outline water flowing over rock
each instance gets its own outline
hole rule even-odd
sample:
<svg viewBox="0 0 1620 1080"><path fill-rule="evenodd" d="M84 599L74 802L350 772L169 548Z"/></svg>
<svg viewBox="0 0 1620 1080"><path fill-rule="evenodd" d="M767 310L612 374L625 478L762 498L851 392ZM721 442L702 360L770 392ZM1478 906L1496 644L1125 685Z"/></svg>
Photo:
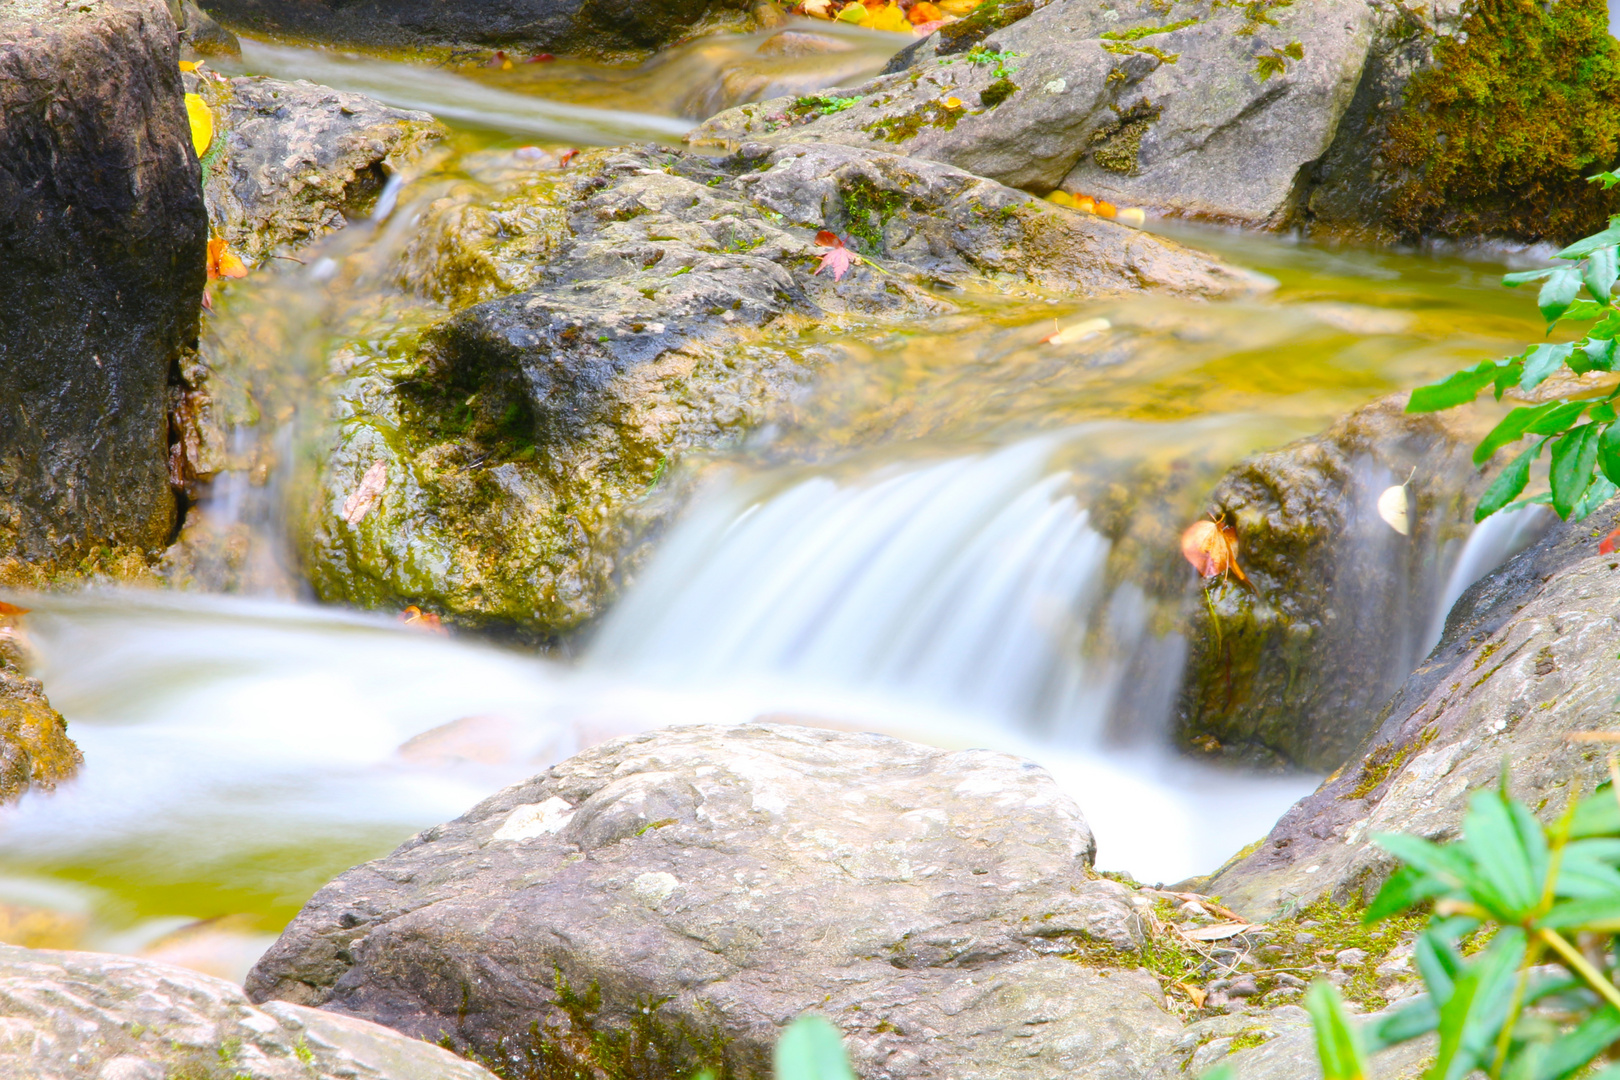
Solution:
<svg viewBox="0 0 1620 1080"><path fill-rule="evenodd" d="M951 288L996 292L1028 284L1063 293L1098 296L1149 289L1194 296L1226 295L1264 287L1257 277L1159 238L1064 210L947 165L834 145L752 148L721 162L654 149L592 152L559 173L510 154L487 163L496 191L487 206L451 196L434 202L400 263L407 283L462 309L446 323L393 350L416 357L409 363L347 355L346 419L307 518L304 562L320 596L369 606L422 604L467 620L556 635L596 615L622 579L639 506L671 464L687 454L734 445L806 384L818 360L799 334L831 322L849 328L899 325L952 313ZM818 269L822 228L840 234L862 258L841 281ZM380 461L384 488L356 514L350 499Z"/></svg>
<svg viewBox="0 0 1620 1080"><path fill-rule="evenodd" d="M1143 934L1127 889L1088 871L1094 842L1080 812L1045 772L1028 761L986 751L947 752L883 737L760 724L668 729L605 743L487 800L457 820L425 831L387 858L356 868L321 890L249 976L250 996L315 1004L449 1044L522 1076L547 1068L614 1070L630 1054L672 1076L723 1064L730 1076L763 1077L780 1028L805 1009L823 1012L844 1031L858 1071L871 1077L1070 1076L1112 1078L1144 1075L1180 1030L1152 976L1133 968L1100 971L1058 957L1083 945L1135 955Z"/></svg>
<svg viewBox="0 0 1620 1080"><path fill-rule="evenodd" d="M1549 818L1606 776L1604 747L1566 740L1572 732L1613 730L1615 697L1614 656L1620 645L1615 556L1598 555L1599 538L1620 522L1620 512L1607 507L1580 523L1563 524L1464 593L1450 614L1442 641L1390 700L1352 763L1330 777L1319 790L1288 811L1256 851L1220 872L1208 886L1252 918L1328 895L1341 901L1369 899L1394 868L1394 860L1370 841L1377 832L1412 832L1441 842L1457 838L1470 793L1497 783L1507 762L1513 795Z"/></svg>
<svg viewBox="0 0 1620 1080"><path fill-rule="evenodd" d="M426 49L449 46L479 46L533 52L608 54L652 50L712 30L749 25L750 0L670 0L664 3L626 2L622 0L361 0L203 0L203 7L228 26L247 32L269 35L292 35L324 41L389 49Z"/></svg>
<svg viewBox="0 0 1620 1080"><path fill-rule="evenodd" d="M0 945L0 1019L7 1035L0 1047L0 1072L12 1080L160 1080L182 1077L211 1080L242 1076L278 1080L495 1080L489 1072L444 1050L354 1018L276 1001L256 1009L233 984L177 967L109 954L36 950Z"/></svg>
<svg viewBox="0 0 1620 1080"><path fill-rule="evenodd" d="M1217 485L1209 500L1210 513L1238 529L1240 563L1255 586L1251 592L1234 580L1219 584L1190 607L1192 648L1177 720L1179 740L1187 748L1324 770L1340 765L1375 723L1376 711L1424 655L1430 623L1472 523L1472 506L1494 473L1475 470L1470 452L1490 423L1471 411L1408 416L1403 393L1356 411L1322 434L1241 462ZM1376 502L1390 486L1406 484L1410 534L1402 535L1380 517Z"/></svg>
<svg viewBox="0 0 1620 1080"><path fill-rule="evenodd" d="M7 307L0 325L0 566L13 559L41 566L70 565L93 548L110 546L151 552L166 542L174 526L175 500L168 481L166 401L169 376L183 349L194 343L205 270L207 224L182 94L174 22L159 0L40 0L0 7L0 291Z"/></svg>

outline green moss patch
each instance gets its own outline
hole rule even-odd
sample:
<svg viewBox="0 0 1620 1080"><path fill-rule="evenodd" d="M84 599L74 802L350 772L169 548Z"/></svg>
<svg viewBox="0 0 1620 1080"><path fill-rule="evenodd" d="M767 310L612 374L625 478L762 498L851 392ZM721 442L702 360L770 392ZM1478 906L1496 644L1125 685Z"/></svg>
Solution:
<svg viewBox="0 0 1620 1080"><path fill-rule="evenodd" d="M1000 78L979 93L981 102L986 108L992 109L1000 105L1018 91L1019 87L1008 78Z"/></svg>
<svg viewBox="0 0 1620 1080"><path fill-rule="evenodd" d="M1584 177L1615 163L1620 147L1620 48L1609 34L1607 6L1597 0L1561 0L1545 5L1534 0L1474 0L1458 33L1435 42L1433 66L1414 77L1407 86L1405 106L1389 127L1384 153L1395 174L1391 224L1405 234L1479 235L1505 234L1528 240L1568 240L1603 228L1608 214L1620 208L1620 196L1587 183Z"/></svg>
<svg viewBox="0 0 1620 1080"><path fill-rule="evenodd" d="M898 143L914 138L923 128L932 127L948 131L953 129L966 110L960 108L952 109L946 108L936 101L928 101L919 107L899 116L887 117L866 125L863 129L883 141Z"/></svg>
<svg viewBox="0 0 1620 1080"><path fill-rule="evenodd" d="M1398 749L1394 743L1384 743L1369 753L1363 763L1356 787L1340 798L1359 799L1364 798L1382 785L1403 767L1412 755L1430 744L1437 735L1438 729L1431 725L1417 738Z"/></svg>
<svg viewBox="0 0 1620 1080"><path fill-rule="evenodd" d="M950 55L967 51L992 33L1032 14L1036 8L1033 0L985 0L967 17L940 28L937 32L938 45L936 51L938 55Z"/></svg>

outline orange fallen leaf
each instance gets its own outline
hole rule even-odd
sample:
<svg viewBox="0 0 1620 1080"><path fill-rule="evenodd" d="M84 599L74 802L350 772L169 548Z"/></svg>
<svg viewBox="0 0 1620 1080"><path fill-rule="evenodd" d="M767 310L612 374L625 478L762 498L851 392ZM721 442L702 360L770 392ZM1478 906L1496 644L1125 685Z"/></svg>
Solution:
<svg viewBox="0 0 1620 1080"><path fill-rule="evenodd" d="M377 460L366 471L357 487L346 500L343 507L343 516L345 521L352 525L358 524L377 499L386 485L387 477L387 466L385 460Z"/></svg>
<svg viewBox="0 0 1620 1080"><path fill-rule="evenodd" d="M827 230L817 232L815 239L817 245L831 248L822 258L813 275L818 275L824 269L831 269L836 283L856 263L860 261L859 255L849 249L837 235Z"/></svg>
<svg viewBox="0 0 1620 1080"><path fill-rule="evenodd" d="M905 15L913 25L942 20L945 14L934 4L926 0L918 0Z"/></svg>
<svg viewBox="0 0 1620 1080"><path fill-rule="evenodd" d="M1620 528L1616 528L1601 541L1598 549L1600 554L1611 554L1615 552L1620 541Z"/></svg>
<svg viewBox="0 0 1620 1080"><path fill-rule="evenodd" d="M1249 581L1238 563L1238 542L1236 529L1217 520L1207 520L1194 523L1185 530L1181 538L1181 549L1184 556L1204 579L1233 574L1246 585Z"/></svg>
<svg viewBox="0 0 1620 1080"><path fill-rule="evenodd" d="M1099 217L1112 218L1116 216L1117 211L1114 205L1102 200L1095 200L1094 211Z"/></svg>
<svg viewBox="0 0 1620 1080"><path fill-rule="evenodd" d="M207 247L207 276L209 280L224 278L241 278L247 276L248 269L243 261L229 249L227 241L222 238L210 238Z"/></svg>
<svg viewBox="0 0 1620 1080"><path fill-rule="evenodd" d="M1207 998L1207 991L1203 989L1183 982L1176 984L1188 997L1196 1008L1202 1008Z"/></svg>
<svg viewBox="0 0 1620 1080"><path fill-rule="evenodd" d="M563 152L559 159L559 167L567 167L570 163L581 152L577 149L570 149Z"/></svg>
<svg viewBox="0 0 1620 1080"><path fill-rule="evenodd" d="M28 613L31 609L25 608L2 601L0 601L0 617L10 617L19 616Z"/></svg>
<svg viewBox="0 0 1620 1080"><path fill-rule="evenodd" d="M1093 198L1089 196L1076 196L1073 201L1074 208L1087 213L1096 213L1096 204Z"/></svg>
<svg viewBox="0 0 1620 1080"><path fill-rule="evenodd" d="M400 620L405 626L423 631L442 634L446 633L442 625L440 617L435 613L423 611L415 605L409 605L400 614Z"/></svg>
<svg viewBox="0 0 1620 1080"><path fill-rule="evenodd" d="M947 109L952 110L960 109L962 106L962 101L957 97L953 96L949 96L940 101L941 106Z"/></svg>

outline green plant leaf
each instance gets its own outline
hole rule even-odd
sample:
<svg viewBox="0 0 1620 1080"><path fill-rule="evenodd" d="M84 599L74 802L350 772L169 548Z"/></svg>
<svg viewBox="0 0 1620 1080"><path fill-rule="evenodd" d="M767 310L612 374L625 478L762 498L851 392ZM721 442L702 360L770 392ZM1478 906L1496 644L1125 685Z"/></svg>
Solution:
<svg viewBox="0 0 1620 1080"><path fill-rule="evenodd" d="M1200 1080L1241 1080L1230 1063L1222 1062L1201 1074Z"/></svg>
<svg viewBox="0 0 1620 1080"><path fill-rule="evenodd" d="M1324 980L1316 980L1305 994L1304 1004L1312 1019L1316 1046L1324 1080L1366 1080L1368 1066L1358 1031L1352 1024L1336 989Z"/></svg>
<svg viewBox="0 0 1620 1080"><path fill-rule="evenodd" d="M1363 1030L1364 1048L1368 1054L1375 1054L1386 1048L1423 1036L1435 1030L1439 1022L1439 1014L1432 996L1425 995L1401 1004L1375 1025Z"/></svg>
<svg viewBox="0 0 1620 1080"><path fill-rule="evenodd" d="M1520 284L1524 284L1543 279L1554 273L1559 267L1548 267L1543 269L1511 273L1503 276L1502 284L1508 287L1515 287Z"/></svg>
<svg viewBox="0 0 1620 1080"><path fill-rule="evenodd" d="M1456 373L1437 383L1417 388L1411 392L1405 411L1409 413L1422 413L1442 410L1473 401L1480 391L1496 381L1506 360L1483 363Z"/></svg>
<svg viewBox="0 0 1620 1080"><path fill-rule="evenodd" d="M1401 865L1383 885L1363 915L1363 923L1369 925L1404 912L1428 899L1445 894L1451 887L1441 878L1423 872L1410 865Z"/></svg>
<svg viewBox="0 0 1620 1080"><path fill-rule="evenodd" d="M1620 227L1611 227L1603 231L1573 243L1557 253L1556 258L1571 260L1584 258L1600 248L1612 246L1620 242Z"/></svg>
<svg viewBox="0 0 1620 1080"><path fill-rule="evenodd" d="M1488 948L1454 981L1451 997L1440 1008L1439 1046L1435 1061L1425 1076L1431 1080L1463 1080L1473 1069L1488 1065L1494 1052L1494 1043L1510 1009L1517 972L1526 952L1525 932L1515 925L1499 929Z"/></svg>
<svg viewBox="0 0 1620 1080"><path fill-rule="evenodd" d="M1588 337L1572 353L1567 362L1578 375L1591 370L1609 371L1613 370L1616 349L1614 338L1602 338Z"/></svg>
<svg viewBox="0 0 1620 1080"><path fill-rule="evenodd" d="M1586 930L1604 933L1616 933L1620 925L1620 896L1603 899L1577 899L1554 905L1536 925L1565 931Z"/></svg>
<svg viewBox="0 0 1620 1080"><path fill-rule="evenodd" d="M1451 997L1456 980L1464 972L1462 961L1440 933L1432 926L1419 934L1414 942L1414 952L1413 961L1438 1008L1442 1007Z"/></svg>
<svg viewBox="0 0 1620 1080"><path fill-rule="evenodd" d="M847 1058L839 1030L822 1017L807 1013L800 1016L789 1025L776 1044L773 1055L775 1080L856 1080Z"/></svg>
<svg viewBox="0 0 1620 1080"><path fill-rule="evenodd" d="M1575 266L1557 268L1547 279L1537 297L1537 304L1543 316L1549 324L1556 322L1571 305L1578 294L1582 283L1580 270Z"/></svg>
<svg viewBox="0 0 1620 1080"><path fill-rule="evenodd" d="M1474 450L1473 458L1475 465L1482 465L1490 459L1499 448L1523 437L1532 424L1566 403L1554 401L1535 406L1522 406L1513 409L1492 429Z"/></svg>
<svg viewBox="0 0 1620 1080"><path fill-rule="evenodd" d="M1539 344L1528 350L1525 355L1523 372L1519 381L1519 388L1526 390L1532 389L1554 373L1567 361L1574 348L1572 342L1554 345Z"/></svg>
<svg viewBox="0 0 1620 1080"><path fill-rule="evenodd" d="M1425 839L1407 834L1375 833L1371 839L1400 860L1427 874L1431 875L1453 889L1461 889L1472 873L1466 854L1455 846L1443 847Z"/></svg>
<svg viewBox="0 0 1620 1080"><path fill-rule="evenodd" d="M1574 508L1569 520L1579 522L1608 502L1615 494L1620 493L1620 488L1603 475L1596 475Z"/></svg>
<svg viewBox="0 0 1620 1080"><path fill-rule="evenodd" d="M1556 440L1552 446L1549 475L1554 509L1562 519L1569 519L1578 503L1591 484L1598 457L1599 441L1603 429L1600 425L1586 424L1574 429Z"/></svg>
<svg viewBox="0 0 1620 1080"><path fill-rule="evenodd" d="M1575 1029L1554 1040L1546 1049L1532 1075L1534 1080L1565 1080L1586 1066L1620 1037L1620 1012L1610 1005L1606 1005L1582 1021Z"/></svg>
<svg viewBox="0 0 1620 1080"><path fill-rule="evenodd" d="M1601 304L1607 304L1613 287L1620 274L1620 255L1614 245L1597 248L1590 255L1583 274L1583 282L1592 298Z"/></svg>
<svg viewBox="0 0 1620 1080"><path fill-rule="evenodd" d="M1598 464L1605 477L1620 485L1620 428L1611 423L1600 437L1598 447Z"/></svg>
<svg viewBox="0 0 1620 1080"><path fill-rule="evenodd" d="M1478 791L1470 798L1470 808L1464 819L1461 847L1471 857L1478 874L1469 886L1475 900L1505 922L1516 923L1528 915L1540 901L1549 862L1549 852L1545 834L1539 822L1525 808L1501 791Z"/></svg>
<svg viewBox="0 0 1620 1080"><path fill-rule="evenodd" d="M1570 824L1569 836L1573 839L1582 839L1592 837L1620 837L1620 803L1609 783L1604 783L1591 795L1579 802Z"/></svg>
<svg viewBox="0 0 1620 1080"><path fill-rule="evenodd" d="M1475 510L1476 523L1506 507L1523 491L1528 482L1530 467L1545 440L1519 453L1487 488L1482 494Z"/></svg>
<svg viewBox="0 0 1620 1080"><path fill-rule="evenodd" d="M1556 406L1535 419L1525 427L1525 434L1554 435L1561 434L1572 426L1591 403L1583 400L1568 402L1557 402Z"/></svg>

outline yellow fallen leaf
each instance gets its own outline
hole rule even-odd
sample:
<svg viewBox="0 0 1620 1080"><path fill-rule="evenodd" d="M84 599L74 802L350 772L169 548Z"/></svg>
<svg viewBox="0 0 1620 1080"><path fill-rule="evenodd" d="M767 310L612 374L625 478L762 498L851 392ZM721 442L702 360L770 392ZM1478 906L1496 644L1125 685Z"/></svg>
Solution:
<svg viewBox="0 0 1620 1080"><path fill-rule="evenodd" d="M940 105L946 109L953 110L960 109L963 103L958 97L950 96L941 100Z"/></svg>
<svg viewBox="0 0 1620 1080"><path fill-rule="evenodd" d="M223 238L210 238L207 247L207 276L210 281L220 278L240 278L248 275L248 268L241 258L229 249L227 241Z"/></svg>
<svg viewBox="0 0 1620 1080"><path fill-rule="evenodd" d="M836 20L854 24L865 24L870 17L867 7L858 1L851 3L838 12Z"/></svg>
<svg viewBox="0 0 1620 1080"><path fill-rule="evenodd" d="M1377 501L1377 510L1380 517L1395 531L1403 536L1410 535L1409 502L1405 483L1388 487L1380 495Z"/></svg>
<svg viewBox="0 0 1620 1080"><path fill-rule="evenodd" d="M1046 196L1046 200L1057 205L1072 207L1076 206L1074 197L1069 193L1060 189L1051 192Z"/></svg>
<svg viewBox="0 0 1620 1080"><path fill-rule="evenodd" d="M911 34L911 27L909 20L898 4L890 3L873 14L864 24L870 28L883 31Z"/></svg>
<svg viewBox="0 0 1620 1080"><path fill-rule="evenodd" d="M183 72L195 72L201 65L201 61L178 61L178 67Z"/></svg>
<svg viewBox="0 0 1620 1080"><path fill-rule="evenodd" d="M1195 1008L1202 1008L1207 998L1207 992L1203 989L1183 982L1176 985L1188 996Z"/></svg>
<svg viewBox="0 0 1620 1080"><path fill-rule="evenodd" d="M187 93L185 97L185 104L188 116L192 138L196 154L200 157L206 152L213 140L213 119L211 109L199 94Z"/></svg>
<svg viewBox="0 0 1620 1080"><path fill-rule="evenodd" d="M1145 224L1145 212L1139 208L1122 208L1117 211L1116 220L1127 225L1140 228Z"/></svg>
<svg viewBox="0 0 1620 1080"><path fill-rule="evenodd" d="M1044 344L1065 345L1081 341L1101 333L1111 328L1111 322L1105 318L1091 318L1061 329L1043 339Z"/></svg>

